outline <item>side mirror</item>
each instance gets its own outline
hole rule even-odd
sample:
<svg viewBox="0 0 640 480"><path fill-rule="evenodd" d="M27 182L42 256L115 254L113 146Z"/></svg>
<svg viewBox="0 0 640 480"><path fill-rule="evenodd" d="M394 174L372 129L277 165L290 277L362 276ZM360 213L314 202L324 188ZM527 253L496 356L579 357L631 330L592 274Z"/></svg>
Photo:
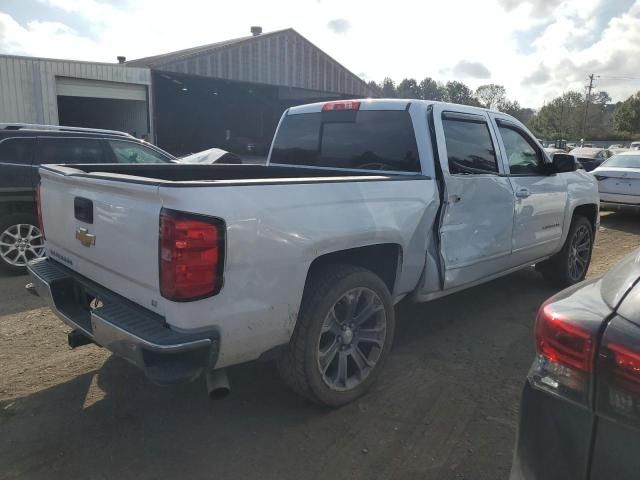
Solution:
<svg viewBox="0 0 640 480"><path fill-rule="evenodd" d="M560 173L572 172L577 170L576 160L573 155L557 153L553 157L553 165L555 172Z"/></svg>

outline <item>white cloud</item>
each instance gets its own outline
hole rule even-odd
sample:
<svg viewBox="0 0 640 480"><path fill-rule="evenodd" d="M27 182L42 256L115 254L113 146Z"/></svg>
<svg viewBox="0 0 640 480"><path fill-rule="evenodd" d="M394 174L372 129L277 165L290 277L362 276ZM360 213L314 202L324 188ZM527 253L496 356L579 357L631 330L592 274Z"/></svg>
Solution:
<svg viewBox="0 0 640 480"><path fill-rule="evenodd" d="M328 28L335 33L342 34L347 33L351 26L349 21L343 18L339 18L331 20L327 23Z"/></svg>
<svg viewBox="0 0 640 480"><path fill-rule="evenodd" d="M588 73L602 74L598 84L617 100L640 88L640 83L606 80L605 76L635 75L640 66L640 0L632 7L627 7L633 0L512 0L440 2L420 2L416 0L396 0L391 9L380 10L363 1L325 0L275 0L271 2L237 0L221 9L219 2L184 0L178 3L152 0L36 0L43 5L63 11L86 26L82 34L62 23L41 19L35 6L33 20L16 22L5 8L0 5L0 52L99 61L115 61L116 55L126 55L129 59L161 53L246 35L251 25L262 25L265 32L292 27L354 72L366 72L369 79L381 80L387 75L398 81L406 77L422 78L430 76L442 81L463 79L472 89L486 82L486 73L490 72L491 82L505 85L509 96L535 108L564 90L583 87ZM348 21L348 35L336 35L327 25L338 20ZM475 63L487 70L478 76L456 66ZM540 72L540 65L545 65L546 71Z"/></svg>
<svg viewBox="0 0 640 480"><path fill-rule="evenodd" d="M85 58L101 46L92 40L80 36L70 27L58 22L31 21L24 27L17 23L8 15L0 13L0 51L8 53L27 55L35 55L43 57L59 57L61 52L75 52L71 55L67 55L68 58Z"/></svg>
<svg viewBox="0 0 640 480"><path fill-rule="evenodd" d="M455 65L452 70L455 75L459 77L464 78L487 79L492 75L486 66L479 62L473 62L462 60Z"/></svg>

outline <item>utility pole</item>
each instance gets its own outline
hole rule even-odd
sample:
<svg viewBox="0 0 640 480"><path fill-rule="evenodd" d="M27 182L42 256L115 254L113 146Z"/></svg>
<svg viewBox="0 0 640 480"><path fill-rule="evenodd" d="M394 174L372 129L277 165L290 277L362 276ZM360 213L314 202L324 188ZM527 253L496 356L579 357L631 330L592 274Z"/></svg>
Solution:
<svg viewBox="0 0 640 480"><path fill-rule="evenodd" d="M586 127L588 114L588 110L591 97L591 92L592 92L595 75L593 73L589 75L590 82L587 88L587 93L585 101L584 118L583 116L582 131L581 138L583 142L585 138Z"/></svg>

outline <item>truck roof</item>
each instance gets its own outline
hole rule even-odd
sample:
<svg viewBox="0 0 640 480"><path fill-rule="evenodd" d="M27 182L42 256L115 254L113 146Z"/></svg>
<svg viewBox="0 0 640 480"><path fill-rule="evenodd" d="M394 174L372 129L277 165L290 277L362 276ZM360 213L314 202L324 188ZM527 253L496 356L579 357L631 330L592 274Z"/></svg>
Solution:
<svg viewBox="0 0 640 480"><path fill-rule="evenodd" d="M486 112L486 108L455 104L446 102L441 102L430 100L409 99L381 98L374 99L368 98L366 99L351 99L319 102L292 107L288 110L288 114L293 115L293 114L314 113L321 112L326 103L342 103L359 102L360 105L359 110L403 110L407 108L409 104L418 104L425 108L430 105L434 104L449 105L455 106L456 108L463 107L468 110L476 110L479 112Z"/></svg>

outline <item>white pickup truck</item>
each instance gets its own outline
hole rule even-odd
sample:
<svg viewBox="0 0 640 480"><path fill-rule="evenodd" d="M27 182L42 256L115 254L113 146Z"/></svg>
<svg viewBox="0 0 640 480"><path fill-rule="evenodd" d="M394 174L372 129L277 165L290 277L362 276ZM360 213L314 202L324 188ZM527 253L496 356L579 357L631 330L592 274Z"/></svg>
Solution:
<svg viewBox="0 0 640 480"><path fill-rule="evenodd" d="M294 390L318 403L335 406L354 400L372 384L388 354L394 335L394 304L407 296L422 303L535 264L545 277L561 286L579 282L586 274L599 221L598 192L595 180L566 156L551 162L538 142L520 122L507 115L473 107L424 101L376 99L319 103L290 108L282 115L266 165L50 165L40 168L39 211L49 256L28 266L37 291L73 330L68 336L71 347L94 341L142 368L150 380L164 384L195 379L204 373L211 394L227 391L224 367L257 359L276 358L282 377Z"/></svg>

